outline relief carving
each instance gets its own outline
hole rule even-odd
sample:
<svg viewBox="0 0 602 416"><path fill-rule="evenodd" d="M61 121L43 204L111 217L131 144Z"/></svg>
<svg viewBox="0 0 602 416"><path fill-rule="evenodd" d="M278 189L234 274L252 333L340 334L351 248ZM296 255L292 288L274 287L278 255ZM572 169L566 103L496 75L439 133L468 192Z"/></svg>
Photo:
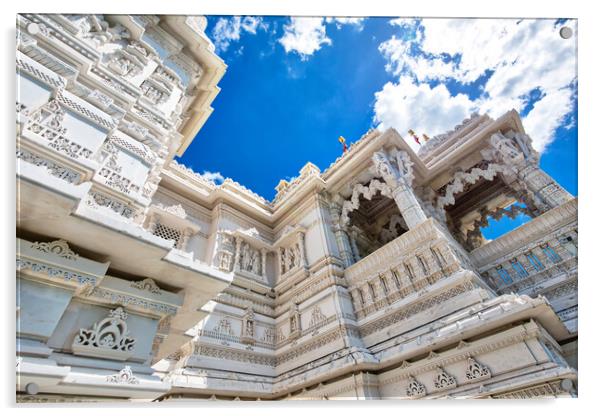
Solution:
<svg viewBox="0 0 602 416"><path fill-rule="evenodd" d="M124 360L131 356L133 352L136 340L129 336L126 322L128 314L120 307L110 311L109 316L94 324L91 329L80 329L72 344L72 348L75 354L91 356L105 356L119 360Z"/></svg>

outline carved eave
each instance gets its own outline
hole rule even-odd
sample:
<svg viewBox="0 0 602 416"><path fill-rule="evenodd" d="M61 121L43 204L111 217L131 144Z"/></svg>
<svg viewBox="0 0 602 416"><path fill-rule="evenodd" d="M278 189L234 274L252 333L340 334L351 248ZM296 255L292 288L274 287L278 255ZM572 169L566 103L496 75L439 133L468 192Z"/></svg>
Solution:
<svg viewBox="0 0 602 416"><path fill-rule="evenodd" d="M509 130L513 130L520 133L525 133L519 114L515 110L511 110L492 122L487 122L484 127L475 129L470 131L467 136L460 136L458 140L454 140L450 145L442 144L441 149L436 157L428 162L428 174L426 180L434 183L433 188L446 184L451 176L449 172L449 166L462 166L462 162L468 160L468 156L485 148L489 145L488 141L491 135L499 131L505 132ZM481 160L483 157L479 154L477 159Z"/></svg>
<svg viewBox="0 0 602 416"><path fill-rule="evenodd" d="M383 133L364 142L358 143L358 149L354 151L354 157L344 159L333 168L330 168L322 175L326 182L327 190L332 193L339 193L349 189L350 178L354 178L367 171L370 171L373 165L372 159L372 155L376 152L382 149L389 150L394 147L407 152L413 164L412 168L414 173L414 186L422 184L428 175L428 170L422 161L399 134L395 129L389 128Z"/></svg>
<svg viewBox="0 0 602 416"><path fill-rule="evenodd" d="M298 233L306 234L306 228L298 224L293 227L288 229L285 229L282 235L273 243L272 248L274 250L280 247L286 246L294 242L298 242Z"/></svg>
<svg viewBox="0 0 602 416"><path fill-rule="evenodd" d="M75 290L85 286L92 287L99 285L103 279L109 267L110 262L101 263L77 256L68 250L60 252L52 249L53 245L60 242L42 243L34 243L17 238L17 271L34 279L46 281L52 284L71 288Z"/></svg>
<svg viewBox="0 0 602 416"><path fill-rule="evenodd" d="M193 234L200 231L200 226L191 220L181 205L167 206L153 204L148 209L147 215L149 218L153 215L158 216L165 225L180 229L189 229Z"/></svg>
<svg viewBox="0 0 602 416"><path fill-rule="evenodd" d="M230 233L229 234L236 238L240 238L246 242L254 248L259 249L264 249L268 251L272 251L272 245L270 244L262 238L258 237L254 235L238 229Z"/></svg>

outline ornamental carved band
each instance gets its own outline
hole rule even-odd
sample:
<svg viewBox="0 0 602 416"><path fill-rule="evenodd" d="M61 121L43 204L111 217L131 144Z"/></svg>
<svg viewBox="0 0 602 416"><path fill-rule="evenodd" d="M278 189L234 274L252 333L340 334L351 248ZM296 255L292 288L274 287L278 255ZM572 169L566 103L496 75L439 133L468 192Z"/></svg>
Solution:
<svg viewBox="0 0 602 416"><path fill-rule="evenodd" d="M124 360L128 358L132 355L135 343L135 339L130 337L127 328L127 314L120 306L118 308L109 312L109 316L94 324L92 329L80 329L78 334L74 339L72 347L74 353L80 355L111 358L119 360Z"/></svg>

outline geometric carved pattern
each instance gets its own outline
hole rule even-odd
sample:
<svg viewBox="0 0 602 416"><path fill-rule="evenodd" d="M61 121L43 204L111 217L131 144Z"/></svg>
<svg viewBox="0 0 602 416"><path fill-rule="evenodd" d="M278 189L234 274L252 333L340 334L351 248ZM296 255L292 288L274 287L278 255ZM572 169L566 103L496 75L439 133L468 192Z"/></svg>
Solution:
<svg viewBox="0 0 602 416"><path fill-rule="evenodd" d="M153 231L153 235L157 236L166 240L174 240L173 247L178 247L178 244L181 237L181 232L174 228L172 228L160 223L157 223Z"/></svg>

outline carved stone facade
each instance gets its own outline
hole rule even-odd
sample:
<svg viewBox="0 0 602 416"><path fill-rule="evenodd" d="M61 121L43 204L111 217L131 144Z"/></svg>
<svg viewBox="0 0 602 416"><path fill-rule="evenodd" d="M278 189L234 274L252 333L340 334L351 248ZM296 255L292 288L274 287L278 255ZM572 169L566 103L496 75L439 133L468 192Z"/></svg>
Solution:
<svg viewBox="0 0 602 416"><path fill-rule="evenodd" d="M274 201L268 201L229 178L218 185L172 160L186 148L206 118L225 67L204 34L204 17L22 14L17 19L17 76L24 87L17 97L17 181L19 189L17 224L17 398L22 402L101 399L170 400L186 399L267 400L325 399L512 398L576 396L578 320L577 281L578 246L577 201L539 167L539 158L515 110L495 120L477 114L413 152L395 130L367 132L325 171L308 162L293 181L280 181ZM480 233L490 219L526 214L531 220L496 240L486 241Z"/></svg>

